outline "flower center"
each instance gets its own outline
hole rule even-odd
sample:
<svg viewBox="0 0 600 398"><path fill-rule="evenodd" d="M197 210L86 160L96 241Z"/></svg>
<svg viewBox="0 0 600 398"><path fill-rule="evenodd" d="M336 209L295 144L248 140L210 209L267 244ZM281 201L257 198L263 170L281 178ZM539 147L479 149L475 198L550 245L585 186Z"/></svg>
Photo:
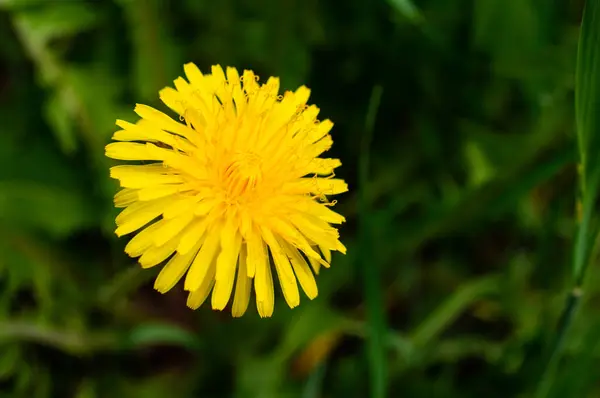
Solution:
<svg viewBox="0 0 600 398"><path fill-rule="evenodd" d="M261 158L254 153L248 152L246 153L236 153L229 164L226 168L224 174L225 181L224 186L229 198L236 198L248 192L253 190L262 178L262 165Z"/></svg>

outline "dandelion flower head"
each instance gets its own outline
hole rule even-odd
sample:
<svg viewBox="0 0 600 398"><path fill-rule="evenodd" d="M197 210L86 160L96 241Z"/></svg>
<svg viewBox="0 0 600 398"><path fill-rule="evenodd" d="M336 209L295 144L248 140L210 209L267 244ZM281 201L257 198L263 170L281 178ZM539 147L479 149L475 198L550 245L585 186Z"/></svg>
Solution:
<svg viewBox="0 0 600 398"><path fill-rule="evenodd" d="M313 105L307 106L310 90L305 87L279 94L279 78L270 77L263 85L252 71L245 70L241 77L236 68L213 66L210 74L202 74L195 64L184 64L186 79L179 77L174 82L175 88L167 87L160 91L161 101L179 116L179 120L148 106L139 104L134 109L140 119L134 124L119 119L116 124L121 128L106 147L106 157L133 163L111 167L111 176L119 181L122 188L115 196L115 206L123 209L116 219L118 237L138 231L124 249L146 269L165 262L153 286L161 293L167 292L183 278L184 289L189 292L187 305L196 309L211 295L212 309L224 310L233 295L232 316L243 316L248 306L253 285L259 316L271 317L274 307L274 274L276 274L286 303L292 308L300 303L299 285L309 299L316 298L318 291L315 277L321 266L329 267L332 251L346 252L333 225L345 222L344 217L333 211L327 197L347 191L345 181L334 177L334 169L341 165L340 160L319 157L333 145L329 132L333 125L330 120L317 120L319 109Z"/></svg>

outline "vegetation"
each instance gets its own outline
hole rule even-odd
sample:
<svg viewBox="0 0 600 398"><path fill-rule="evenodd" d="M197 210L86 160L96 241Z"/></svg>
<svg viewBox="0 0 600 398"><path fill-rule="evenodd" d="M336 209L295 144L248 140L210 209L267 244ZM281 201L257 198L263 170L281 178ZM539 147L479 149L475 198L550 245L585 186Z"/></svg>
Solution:
<svg viewBox="0 0 600 398"><path fill-rule="evenodd" d="M500 397L600 397L600 274L594 249L600 225L596 204L600 190L600 4L596 1L500 0L284 0L110 0L0 0L0 304L0 397L150 397ZM291 310L278 298L273 319L260 319L253 305L240 320L205 306L194 312L186 307L182 286L163 296L151 288L157 269L143 270L122 251L128 239L114 236L116 182L109 179L110 161L103 156L118 118L134 121L134 103L145 103L163 110L157 92L183 73L183 64L192 61L205 70L215 63L252 69L262 76L280 76L286 90L306 83L323 116L334 120L332 157L343 160L338 175L349 183L350 192L339 197L336 209L349 220L340 230L349 254L334 256L331 268L319 273L319 297Z"/></svg>

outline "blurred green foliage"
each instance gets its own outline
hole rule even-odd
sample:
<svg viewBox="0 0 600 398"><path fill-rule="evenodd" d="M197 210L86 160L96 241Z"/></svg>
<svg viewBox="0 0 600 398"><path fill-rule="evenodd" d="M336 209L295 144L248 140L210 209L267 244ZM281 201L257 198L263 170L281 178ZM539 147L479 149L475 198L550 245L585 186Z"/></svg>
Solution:
<svg viewBox="0 0 600 398"><path fill-rule="evenodd" d="M281 0L103 0L0 0L0 311L0 397L299 397L532 397L547 370L565 297L573 285L572 262L579 209L575 101L576 61L583 1L513 0ZM273 319L260 320L253 308L240 320L204 307L197 311L187 309L181 287L163 296L151 290L155 270L142 270L122 252L127 240L114 237L113 182L109 180L103 146L110 140L116 118L134 120L133 105L138 102L160 107L157 91L182 73L182 65L193 60L203 69L217 63L255 70L261 76L277 75L288 90L307 83L322 114L335 121L333 154L345 163L338 174L349 181L351 191L340 199L337 209L349 219L341 231L349 255L333 257L333 266L319 275L320 297L291 311L278 299ZM550 397L600 397L600 276L593 256L579 307L544 394ZM587 135L595 132L594 101L577 109L581 151L592 164L597 148ZM578 87L587 87L590 68L578 75ZM593 196L583 207L593 213ZM587 36L593 48L598 32Z"/></svg>

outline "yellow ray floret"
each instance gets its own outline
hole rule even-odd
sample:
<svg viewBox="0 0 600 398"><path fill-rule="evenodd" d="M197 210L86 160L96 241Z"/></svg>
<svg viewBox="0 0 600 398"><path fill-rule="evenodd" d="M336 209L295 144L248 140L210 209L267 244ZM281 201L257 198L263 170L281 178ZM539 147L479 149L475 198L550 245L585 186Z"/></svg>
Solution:
<svg viewBox="0 0 600 398"><path fill-rule="evenodd" d="M123 209L116 219L116 234L120 236L138 231L124 249L145 268L164 263L154 285L159 292L166 293L183 279L183 288L189 292L187 306L196 309L210 296L212 309L223 310L230 304L232 315L238 317L246 312L254 286L258 314L263 318L273 314L275 296L273 274L277 275L283 296L290 307L299 306L301 289L310 300L318 296L316 278L321 266L329 267L332 251L346 252L334 224L342 224L346 219L331 209L334 204L327 197L345 192L348 188L344 181L334 177L334 170L342 164L339 160L319 157L334 144L329 132L333 126L330 120L318 121L319 108L307 104L311 90L303 86L292 92L279 93L279 78L270 78L262 85L254 72L246 70L240 75L235 68L212 66L210 74L204 74L192 63L184 65L186 79L179 77L174 82L174 88L160 90L160 99L179 116L175 119L149 106L138 104L134 110L140 118L136 123L117 120L119 128L106 148L106 157L135 163L115 166L110 169L110 176L119 181L122 188L115 196L115 206Z"/></svg>

